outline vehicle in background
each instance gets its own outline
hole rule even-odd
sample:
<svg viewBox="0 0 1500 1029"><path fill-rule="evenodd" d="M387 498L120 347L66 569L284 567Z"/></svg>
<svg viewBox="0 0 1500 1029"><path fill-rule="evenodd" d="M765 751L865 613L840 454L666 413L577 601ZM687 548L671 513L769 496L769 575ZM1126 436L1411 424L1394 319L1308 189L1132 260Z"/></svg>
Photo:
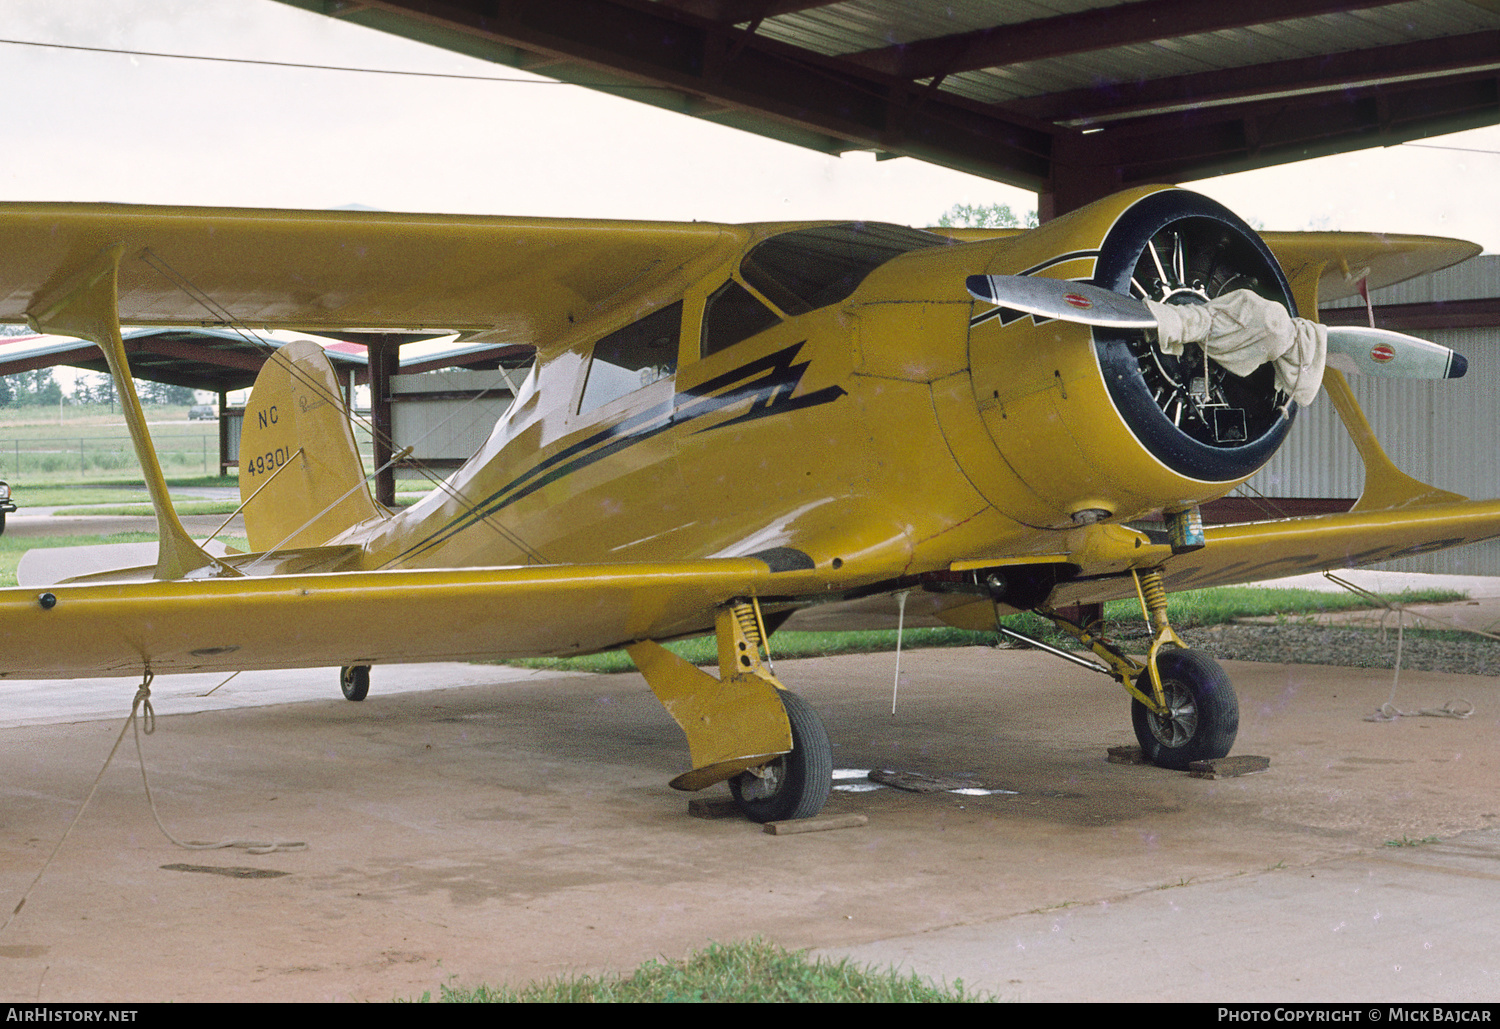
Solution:
<svg viewBox="0 0 1500 1029"><path fill-rule="evenodd" d="M217 412L214 405L193 405L190 409L188 416L190 420L211 420L217 417Z"/></svg>
<svg viewBox="0 0 1500 1029"><path fill-rule="evenodd" d="M6 482L0 480L0 535L4 532L6 515L17 510L16 505L12 502L10 487Z"/></svg>

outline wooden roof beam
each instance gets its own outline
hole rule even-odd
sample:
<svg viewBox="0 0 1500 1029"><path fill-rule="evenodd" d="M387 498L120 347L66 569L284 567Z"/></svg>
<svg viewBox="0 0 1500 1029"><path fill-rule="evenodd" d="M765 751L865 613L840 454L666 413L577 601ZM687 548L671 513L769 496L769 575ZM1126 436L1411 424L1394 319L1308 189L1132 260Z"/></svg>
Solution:
<svg viewBox="0 0 1500 1029"><path fill-rule="evenodd" d="M983 104L897 82L863 68L665 8L661 4L579 0L562 5L546 0L518 0L499 6L486 0L370 0L366 8L388 16L380 28L421 39L421 25L535 53L558 55L577 68L596 68L609 75L626 77L646 87L744 109L806 133L825 135L841 141L836 149L865 148L918 157L1035 190L1048 179L1055 127L1005 115Z"/></svg>
<svg viewBox="0 0 1500 1029"><path fill-rule="evenodd" d="M1493 124L1500 118L1500 74L1490 73L1443 80L1417 80L1397 85L1275 99L1223 107L1202 107L1112 124L1086 138L1091 146L1111 148L1123 185L1162 181L1177 182L1405 141Z"/></svg>
<svg viewBox="0 0 1500 1029"><path fill-rule="evenodd" d="M1373 307L1376 327L1400 331L1415 331L1439 329L1486 328L1500 327L1500 298L1484 298L1398 304L1378 304ZM1329 325L1368 325L1368 313L1364 307L1321 308L1319 315L1321 321Z"/></svg>

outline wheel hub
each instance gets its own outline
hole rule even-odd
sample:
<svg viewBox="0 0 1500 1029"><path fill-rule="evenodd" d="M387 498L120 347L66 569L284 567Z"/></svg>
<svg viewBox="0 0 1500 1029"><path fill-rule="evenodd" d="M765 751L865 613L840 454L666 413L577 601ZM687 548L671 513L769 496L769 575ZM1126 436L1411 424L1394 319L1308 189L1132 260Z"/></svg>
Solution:
<svg viewBox="0 0 1500 1029"><path fill-rule="evenodd" d="M1181 683L1171 680L1162 682L1163 692L1166 703L1166 711L1162 714L1151 713L1148 717L1148 723L1153 736L1165 746L1176 748L1185 745L1196 733L1198 721L1198 711L1190 690Z"/></svg>
<svg viewBox="0 0 1500 1029"><path fill-rule="evenodd" d="M764 800L774 797L781 788L785 772L784 759L779 759L760 767L749 770L741 776L741 796L747 800Z"/></svg>

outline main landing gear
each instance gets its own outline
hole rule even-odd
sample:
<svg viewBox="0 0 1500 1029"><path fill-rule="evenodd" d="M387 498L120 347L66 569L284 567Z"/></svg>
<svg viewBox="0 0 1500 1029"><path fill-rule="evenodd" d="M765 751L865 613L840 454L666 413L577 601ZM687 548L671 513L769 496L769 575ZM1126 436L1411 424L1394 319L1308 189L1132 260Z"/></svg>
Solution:
<svg viewBox="0 0 1500 1029"><path fill-rule="evenodd" d="M346 700L357 702L365 699L368 695L370 666L366 665L343 666L340 679L342 693Z"/></svg>
<svg viewBox="0 0 1500 1029"><path fill-rule="evenodd" d="M1238 724L1237 700L1226 674L1214 659L1197 650L1166 649L1157 656L1157 669L1161 682L1163 710L1155 711L1140 700L1133 699L1131 706L1134 729L1145 757L1159 766L1185 770L1191 762L1227 756L1235 741ZM1137 678L1136 689L1147 696L1154 692L1149 670Z"/></svg>
<svg viewBox="0 0 1500 1029"><path fill-rule="evenodd" d="M1090 661L1000 626L1000 632L1117 679L1132 697L1132 723L1144 756L1161 767L1186 770L1191 762L1226 757L1237 736L1239 717L1237 698L1226 674L1214 659L1199 651L1189 649L1171 628L1166 618L1166 595L1159 568L1134 574L1143 611L1155 634L1144 665L1079 625L1045 608L1036 609L1060 629L1078 639L1104 663Z"/></svg>
<svg viewBox="0 0 1500 1029"><path fill-rule="evenodd" d="M672 787L691 792L727 780L740 811L752 821L764 822L814 817L821 810L832 788L832 752L826 730L813 708L777 681L767 656L762 660L765 633L756 601L734 602L720 609L716 617L720 676L716 679L652 641L641 641L626 648L655 694L688 738L693 769L671 780Z"/></svg>
<svg viewBox="0 0 1500 1029"><path fill-rule="evenodd" d="M831 790L832 764L831 745L822 722L812 707L795 694L782 689L779 696L791 727L792 750L768 763L735 776L729 780L732 795L746 817L759 823L811 817L819 813Z"/></svg>

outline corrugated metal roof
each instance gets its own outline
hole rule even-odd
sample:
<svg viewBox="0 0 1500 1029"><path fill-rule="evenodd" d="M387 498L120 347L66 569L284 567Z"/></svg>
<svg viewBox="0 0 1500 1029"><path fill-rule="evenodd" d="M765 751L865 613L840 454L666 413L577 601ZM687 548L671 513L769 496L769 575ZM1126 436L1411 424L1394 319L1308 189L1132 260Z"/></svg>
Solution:
<svg viewBox="0 0 1500 1029"><path fill-rule="evenodd" d="M1490 0L1263 0L1222 4L1196 0L658 0L575 0L499 5L483 0L449 0L444 5L388 0L380 4L336 4L330 16L647 102L828 152L858 149L913 156L1041 192L1044 217L1074 208L1123 186L1156 181L1182 181L1500 123L1494 73L1500 70L1500 4ZM327 14L326 0L279 0Z"/></svg>
<svg viewBox="0 0 1500 1029"><path fill-rule="evenodd" d="M1121 82L1140 82L1325 54L1345 52L1500 28L1500 12L1483 9L1467 0L1412 0L1386 7L1332 13L1177 37L1170 22L1163 23L1161 39L1006 66L1003 70L963 71L947 78L938 88L988 103ZM996 3L977 0L936 4L881 0L849 0L843 3L768 18L756 30L767 37L825 55L838 56L1080 12L1123 6L1116 3L1058 0L1051 3Z"/></svg>

